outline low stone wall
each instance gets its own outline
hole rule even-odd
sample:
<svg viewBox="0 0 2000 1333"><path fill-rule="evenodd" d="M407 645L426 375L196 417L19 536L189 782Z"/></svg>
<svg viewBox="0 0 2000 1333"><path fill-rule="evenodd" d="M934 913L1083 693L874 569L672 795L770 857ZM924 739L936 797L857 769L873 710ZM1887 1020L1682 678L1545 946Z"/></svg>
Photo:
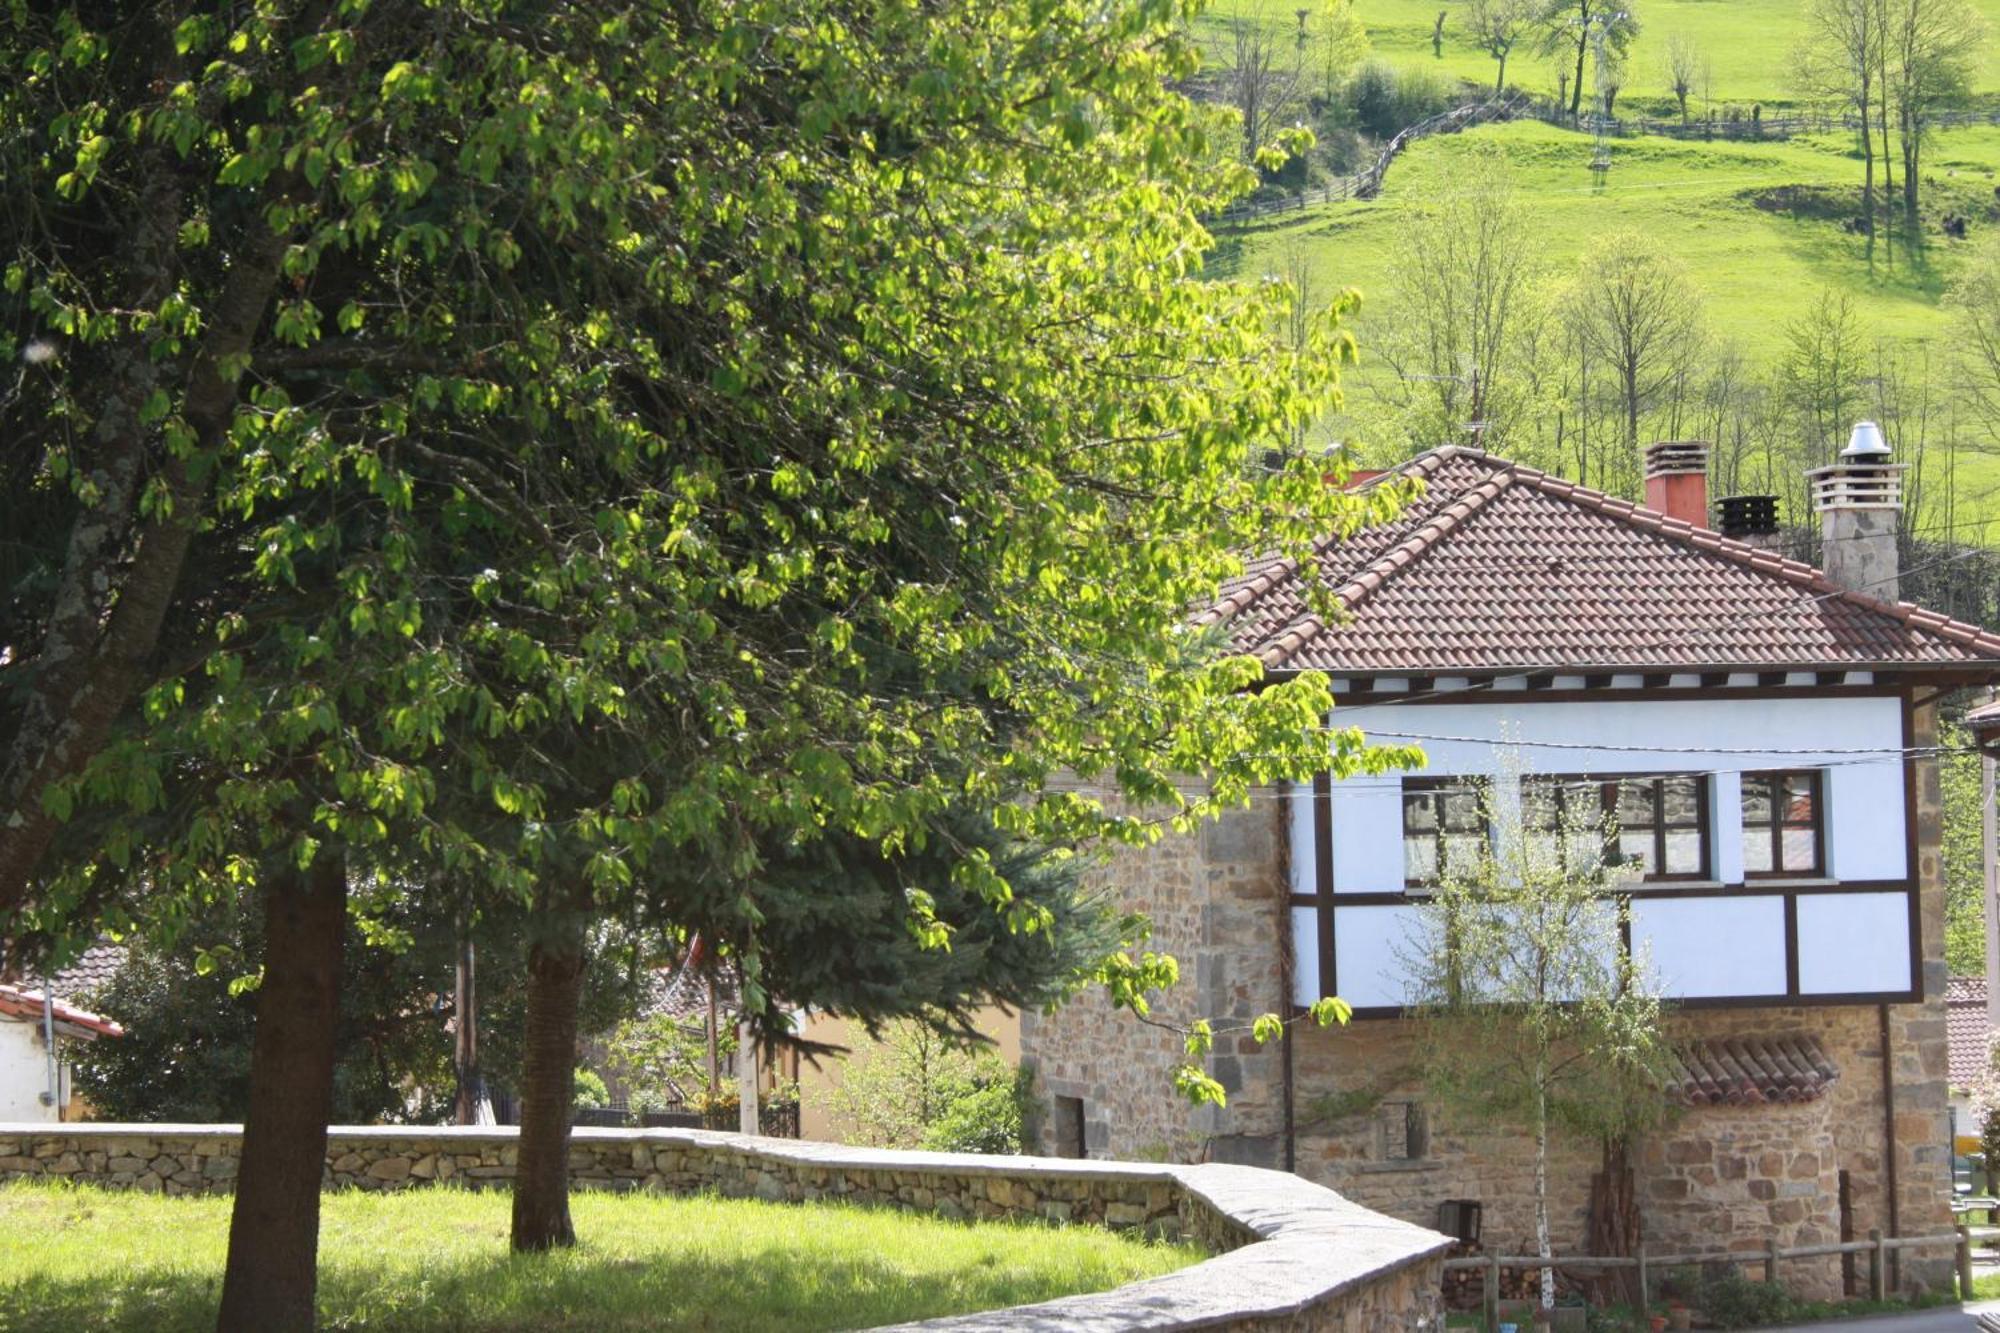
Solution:
<svg viewBox="0 0 2000 1333"><path fill-rule="evenodd" d="M1292 1330L1332 1333L1443 1329L1439 1294L1446 1237L1370 1211L1293 1175L1232 1165L1161 1166L1058 1159L883 1151L689 1130L577 1129L571 1145L572 1178L585 1187L716 1193L778 1201L842 1200L926 1212L949 1218L1013 1218L1100 1225L1192 1240L1217 1253L1200 1265L1106 1292L906 1326L958 1330ZM227 1192L235 1178L242 1131L237 1126L0 1125L0 1180L50 1177L165 1193ZM511 1128L338 1127L330 1132L325 1178L328 1188L398 1189L439 1182L482 1186L512 1181L517 1133Z"/></svg>

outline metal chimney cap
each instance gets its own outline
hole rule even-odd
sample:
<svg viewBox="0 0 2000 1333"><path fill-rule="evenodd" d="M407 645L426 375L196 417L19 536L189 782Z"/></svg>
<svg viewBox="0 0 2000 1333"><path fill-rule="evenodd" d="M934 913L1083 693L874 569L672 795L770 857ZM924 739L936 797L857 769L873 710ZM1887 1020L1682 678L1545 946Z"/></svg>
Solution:
<svg viewBox="0 0 2000 1333"><path fill-rule="evenodd" d="M1887 459L1892 453L1880 427L1873 421L1865 420L1859 422L1853 427L1848 444L1839 456L1841 460L1853 462L1877 462Z"/></svg>

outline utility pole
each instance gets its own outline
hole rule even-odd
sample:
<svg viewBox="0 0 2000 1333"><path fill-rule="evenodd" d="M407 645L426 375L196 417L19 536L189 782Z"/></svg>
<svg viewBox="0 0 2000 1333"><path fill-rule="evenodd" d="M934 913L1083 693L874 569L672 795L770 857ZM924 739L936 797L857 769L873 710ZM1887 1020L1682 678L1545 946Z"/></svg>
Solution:
<svg viewBox="0 0 2000 1333"><path fill-rule="evenodd" d="M1981 832L1984 891L1985 967L1989 1040L1993 1031L2000 1028L2000 848L1996 848L1996 825L2000 820L1996 813L1996 758L1982 746L1981 763Z"/></svg>
<svg viewBox="0 0 2000 1333"><path fill-rule="evenodd" d="M760 1133L757 1053L754 1027L748 1018L739 1019L737 1062L739 1081L739 1132L746 1135L755 1135Z"/></svg>

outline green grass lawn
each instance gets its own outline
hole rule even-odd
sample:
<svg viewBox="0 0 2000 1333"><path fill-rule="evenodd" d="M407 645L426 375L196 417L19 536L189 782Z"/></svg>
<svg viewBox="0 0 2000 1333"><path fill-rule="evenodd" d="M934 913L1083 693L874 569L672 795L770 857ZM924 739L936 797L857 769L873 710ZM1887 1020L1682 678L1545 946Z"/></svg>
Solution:
<svg viewBox="0 0 2000 1333"><path fill-rule="evenodd" d="M1719 111L1724 105L1782 107L1798 100L1791 78L1791 53L1801 29L1800 0L1638 0L1627 7L1640 19L1640 31L1631 48L1620 105L1662 114L1673 104L1664 61L1669 39L1683 35L1710 62L1712 99ZM1458 21L1464 0L1358 0L1355 11L1368 31L1372 52L1398 66L1423 64L1471 82L1492 84L1497 66L1487 54L1473 46ZM1217 0L1199 22L1213 49L1213 36L1240 15L1291 31L1296 25L1295 11L1311 0ZM1525 40L1508 62L1508 84L1532 92L1553 95L1557 88L1554 62L1538 57ZM1988 39L1979 91L2000 90L2000 40ZM1449 10L1441 59L1433 54L1431 32L1439 9ZM2000 38L2000 0L1976 0L1976 4Z"/></svg>
<svg viewBox="0 0 2000 1333"><path fill-rule="evenodd" d="M959 1224L857 1207L578 1192L572 1205L580 1246L553 1256L516 1258L506 1253L509 1195L436 1188L394 1194L336 1193L325 1198L320 1249L320 1314L325 1329L474 1330L805 1330L850 1328L993 1308L1108 1288L1185 1266L1205 1256L1195 1248L1138 1241L1088 1227L1056 1228L1010 1223ZM92 1189L17 1184L0 1186L0 1328L12 1330L207 1330L212 1328L224 1260L228 1198L169 1198Z"/></svg>

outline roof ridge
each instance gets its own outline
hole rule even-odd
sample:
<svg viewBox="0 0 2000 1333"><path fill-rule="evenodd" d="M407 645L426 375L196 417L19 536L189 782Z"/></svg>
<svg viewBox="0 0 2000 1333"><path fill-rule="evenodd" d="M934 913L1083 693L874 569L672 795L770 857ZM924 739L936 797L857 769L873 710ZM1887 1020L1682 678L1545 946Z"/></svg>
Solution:
<svg viewBox="0 0 2000 1333"><path fill-rule="evenodd" d="M1374 558L1363 569L1332 592L1349 610L1466 522L1512 484L1514 474L1500 466L1486 479L1467 489L1416 528L1408 537ZM1257 654L1267 670L1278 668L1325 627L1319 616L1307 614ZM1444 450L1431 451L1442 458L1453 456Z"/></svg>
<svg viewBox="0 0 2000 1333"><path fill-rule="evenodd" d="M1526 464L1494 460L1535 488L1661 536L1717 555L1763 574L1775 576L1827 598L1835 597L1968 648L2000 655L2000 634L1925 609L1907 601L1891 602L1836 583L1821 569L1726 536L1709 529L1559 477Z"/></svg>
<svg viewBox="0 0 2000 1333"><path fill-rule="evenodd" d="M1204 627L1235 619L1286 580L1302 572L1297 558L1281 555L1230 593L1192 618L1193 626ZM1444 446L1423 453L1363 482L1356 489L1371 488L1387 477L1408 475L1425 481L1461 450L1454 446ZM1343 541L1352 539L1353 533L1334 533L1315 541L1312 547L1315 560Z"/></svg>

